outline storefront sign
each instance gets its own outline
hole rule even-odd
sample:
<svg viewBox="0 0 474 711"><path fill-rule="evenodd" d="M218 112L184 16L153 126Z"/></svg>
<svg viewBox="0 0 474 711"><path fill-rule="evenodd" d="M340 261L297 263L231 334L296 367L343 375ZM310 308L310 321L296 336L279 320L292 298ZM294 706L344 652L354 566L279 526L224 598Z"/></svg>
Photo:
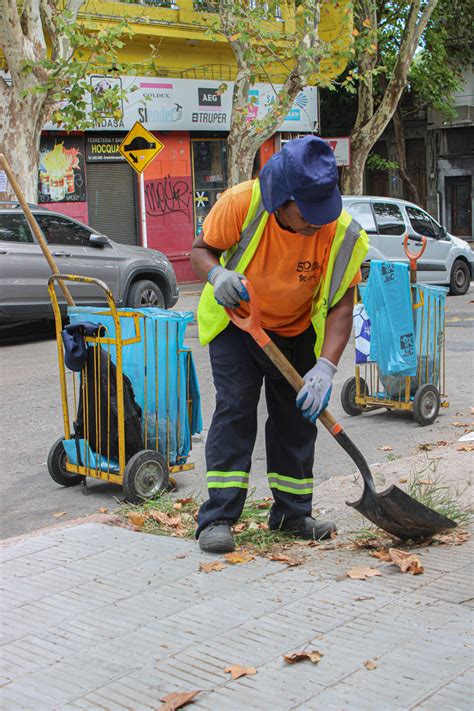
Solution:
<svg viewBox="0 0 474 711"><path fill-rule="evenodd" d="M110 134L106 135L86 133L85 137L86 143L86 162L101 162L122 161L126 160L119 151L119 146L123 139L123 134L116 135Z"/></svg>
<svg viewBox="0 0 474 711"><path fill-rule="evenodd" d="M164 148L164 144L152 134L138 121L125 137L119 147L120 152L138 174L141 174L146 167L158 154Z"/></svg>
<svg viewBox="0 0 474 711"><path fill-rule="evenodd" d="M325 139L329 144L334 152L336 160L337 167L346 166L350 166L350 137L335 137L333 138L327 138Z"/></svg>
<svg viewBox="0 0 474 711"><path fill-rule="evenodd" d="M39 168L38 203L63 202L78 202L86 200L86 191L83 150L84 140L82 136L53 136L42 136L40 147Z"/></svg>
<svg viewBox="0 0 474 711"><path fill-rule="evenodd" d="M150 131L176 130L229 131L232 112L233 82L225 82L214 80L175 79L147 77L109 77L91 76L90 81L94 95L114 87L127 93L127 98L121 101L118 110L104 115L102 120L93 128L97 131L130 130L138 120ZM279 130L297 132L310 132L316 129L318 124L317 103L317 87L307 87L299 93ZM269 84L254 84L249 93L249 106L248 120L262 119L272 107L276 96L274 88ZM46 128L50 130L58 129L52 124L47 124ZM282 85L276 85L277 91Z"/></svg>

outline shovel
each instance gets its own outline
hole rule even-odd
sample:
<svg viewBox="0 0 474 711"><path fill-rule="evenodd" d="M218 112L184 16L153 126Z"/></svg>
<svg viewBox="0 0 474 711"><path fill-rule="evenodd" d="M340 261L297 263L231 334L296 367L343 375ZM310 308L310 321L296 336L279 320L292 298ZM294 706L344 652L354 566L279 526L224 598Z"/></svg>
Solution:
<svg viewBox="0 0 474 711"><path fill-rule="evenodd" d="M319 420L355 463L363 479L364 485L362 496L355 502L345 502L384 531L402 540L418 540L428 538L441 531L456 527L457 523L412 498L397 486L392 485L383 492L377 493L369 467L363 455L332 416L327 409L319 416ZM240 317L232 310L226 309L228 316L237 327L250 334L293 388L298 391L304 386L304 380L260 326L260 308L252 286L246 279L243 282L250 296L250 315L245 318Z"/></svg>

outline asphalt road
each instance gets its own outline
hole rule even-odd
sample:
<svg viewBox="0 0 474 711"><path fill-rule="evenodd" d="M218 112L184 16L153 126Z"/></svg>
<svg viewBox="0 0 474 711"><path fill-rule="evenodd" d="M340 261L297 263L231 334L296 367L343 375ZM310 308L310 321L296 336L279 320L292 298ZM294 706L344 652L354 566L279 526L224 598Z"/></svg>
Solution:
<svg viewBox="0 0 474 711"><path fill-rule="evenodd" d="M3 332L0 336L0 370L1 394L0 412L2 492L0 508L1 522L0 535L4 538L29 532L55 523L98 512L101 507L111 511L119 505L122 493L120 487L89 479L88 496L82 494L82 487L61 488L49 476L46 465L49 448L62 433L62 417L57 362L56 344L49 332L37 326L28 328L23 332ZM440 411L439 419L432 425L424 428L415 424L409 414L388 412L381 410L351 418L344 413L340 404L340 387L354 372L352 346L347 349L339 368L331 402L331 409L363 452L370 464L413 454L419 444L458 438L464 431L451 423L472 421L469 408L474 405L474 360L472 356L474 316L473 302L474 290L471 285L470 293L462 297L449 297L447 304L447 336L446 340L448 408ZM199 346L196 325L188 327L187 343L192 347L201 387L204 427L202 434L195 437L191 460L195 463L195 471L177 475L180 495L202 493L205 478L204 443L214 404L214 394L210 375L207 351ZM314 471L315 477L321 481L333 476L351 473L356 469L346 455L324 431L319 434ZM255 449L251 479L258 496L268 495L265 471L263 429L261 425ZM196 287L183 291L177 307L183 309L195 309L198 298ZM262 399L258 420L263 425L265 418L265 405ZM473 465L471 457L466 459L466 466ZM393 448L389 451L380 450L386 445ZM58 519L54 514L66 512Z"/></svg>

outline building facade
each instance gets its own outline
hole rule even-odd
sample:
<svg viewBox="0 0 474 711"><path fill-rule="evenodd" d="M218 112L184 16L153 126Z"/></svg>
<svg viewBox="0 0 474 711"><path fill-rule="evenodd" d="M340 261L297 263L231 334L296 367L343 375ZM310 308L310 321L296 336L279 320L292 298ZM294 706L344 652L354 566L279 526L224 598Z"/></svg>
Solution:
<svg viewBox="0 0 474 711"><path fill-rule="evenodd" d="M41 144L38 183L39 202L44 206L83 221L117 241L160 249L171 259L179 282L196 280L188 259L193 241L200 233L205 216L227 184L227 159L226 140L230 127L233 81L236 71L234 56L226 38L210 37L205 23L206 3L201 0L179 0L175 3L164 0L159 2L126 3L88 1L81 14L98 30L115 18L126 17L133 28L133 37L124 45L120 58L145 73L134 76L116 76L116 71L106 75L88 77L94 94L115 85L127 92L118 115L105 116L90 130L65 134L52 124L45 126ZM282 140L318 130L318 101L316 87L309 86L298 95L278 132L262 146L255 160L255 168L259 169L280 146ZM139 179L117 148L136 121L140 121L165 147L144 172L144 201L140 199ZM265 116L275 96L273 87L284 81L276 64L274 75L251 88L249 99L249 120ZM284 3L269 20L287 34L294 28L294 9ZM321 19L320 31L329 41L340 34L340 21L331 14ZM336 12L347 14L344 1ZM342 68L334 66L334 75Z"/></svg>

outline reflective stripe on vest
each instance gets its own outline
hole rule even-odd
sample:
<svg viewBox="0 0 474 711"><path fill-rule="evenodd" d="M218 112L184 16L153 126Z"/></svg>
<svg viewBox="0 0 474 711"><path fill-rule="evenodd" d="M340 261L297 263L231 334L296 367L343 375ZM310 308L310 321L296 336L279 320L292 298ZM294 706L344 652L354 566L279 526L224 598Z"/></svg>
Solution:
<svg viewBox="0 0 474 711"><path fill-rule="evenodd" d="M313 478L299 479L274 473L268 473L268 480L270 488L298 495L312 494L313 488Z"/></svg>
<svg viewBox="0 0 474 711"><path fill-rule="evenodd" d="M226 472L216 471L207 471L207 484L208 488L237 488L248 489L249 474L247 472L237 471Z"/></svg>
<svg viewBox="0 0 474 711"><path fill-rule="evenodd" d="M343 240L335 261L331 278L328 302L332 305L335 296L339 287L342 282L344 275L351 260L353 251L361 231L361 226L353 217L348 227L346 228Z"/></svg>
<svg viewBox="0 0 474 711"><path fill-rule="evenodd" d="M326 320L329 309L337 304L346 292L357 273L369 247L367 235L347 211L343 209L337 222L336 231L332 244L325 273L313 297L311 320L317 336L315 347L316 357L320 355L324 340ZM263 206L261 198L259 179L255 179L250 205L243 225L239 242L232 248L223 253L220 260L222 265L244 274L256 251L269 217ZM209 283L204 286L197 310L200 343L205 346L227 327L230 321L224 309L215 301L213 288Z"/></svg>

